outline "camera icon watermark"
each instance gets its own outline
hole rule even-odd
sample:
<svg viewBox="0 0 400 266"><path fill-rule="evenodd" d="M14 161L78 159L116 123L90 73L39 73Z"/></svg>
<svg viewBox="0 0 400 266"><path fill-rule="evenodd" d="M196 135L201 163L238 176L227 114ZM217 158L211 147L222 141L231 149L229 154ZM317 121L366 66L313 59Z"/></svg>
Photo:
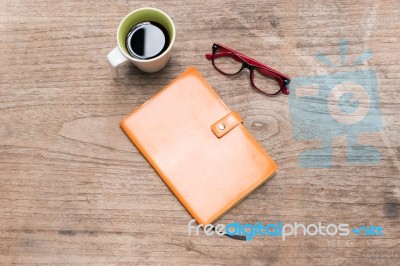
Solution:
<svg viewBox="0 0 400 266"><path fill-rule="evenodd" d="M382 157L380 152L375 146L358 144L358 136L362 134L382 131L382 125L378 94L377 77L374 69L369 68L362 70L358 70L314 76L293 78L290 85L289 105L293 138L300 141L319 141L321 145L320 149L312 149L304 151L299 154L299 165L305 168L328 168L333 166L332 153L332 142L334 137L343 136L347 137L346 158L348 163L378 163ZM371 52L367 51L351 66L356 66L371 56ZM320 54L316 58L329 66L335 66L324 56ZM340 45L343 65L346 42L342 39Z"/></svg>

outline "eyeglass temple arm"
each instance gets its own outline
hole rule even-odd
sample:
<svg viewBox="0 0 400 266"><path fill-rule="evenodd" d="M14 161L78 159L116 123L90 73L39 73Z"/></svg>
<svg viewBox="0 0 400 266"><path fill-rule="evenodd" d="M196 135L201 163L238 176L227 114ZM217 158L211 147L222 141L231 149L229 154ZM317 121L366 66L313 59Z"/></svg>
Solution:
<svg viewBox="0 0 400 266"><path fill-rule="evenodd" d="M219 53L215 53L214 57L217 59L221 57L228 56L232 57L232 58L238 62L242 62L242 60L236 56L235 56L230 52L217 52ZM212 53L209 53L205 55L208 60L212 60Z"/></svg>
<svg viewBox="0 0 400 266"><path fill-rule="evenodd" d="M249 57L241 53L236 51L244 60L251 64L255 66L258 66L263 68L265 69L262 69L267 75L266 70L267 68L271 73L275 73L276 74L281 78L285 79L286 80L290 80L290 78L286 75L264 64L257 61L256 60Z"/></svg>

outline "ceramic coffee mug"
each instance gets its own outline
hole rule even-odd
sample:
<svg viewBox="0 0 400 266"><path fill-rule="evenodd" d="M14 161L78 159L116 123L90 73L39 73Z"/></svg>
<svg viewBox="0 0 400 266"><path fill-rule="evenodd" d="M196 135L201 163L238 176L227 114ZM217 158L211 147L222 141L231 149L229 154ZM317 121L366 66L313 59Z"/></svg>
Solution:
<svg viewBox="0 0 400 266"><path fill-rule="evenodd" d="M174 24L171 18L167 14L160 10L155 8L142 8L134 11L129 14L121 21L117 31L117 42L118 46L111 51L107 56L108 61L111 67L112 73L115 78L118 76L118 67L127 62L131 61L136 67L145 72L152 73L156 72L164 68L167 64L169 60L174 42L176 33ZM161 54L154 58L148 59L142 59L136 58L130 55L126 46L126 39L129 32L135 25L146 21L150 21L158 23L165 27L169 35L169 44L166 50Z"/></svg>

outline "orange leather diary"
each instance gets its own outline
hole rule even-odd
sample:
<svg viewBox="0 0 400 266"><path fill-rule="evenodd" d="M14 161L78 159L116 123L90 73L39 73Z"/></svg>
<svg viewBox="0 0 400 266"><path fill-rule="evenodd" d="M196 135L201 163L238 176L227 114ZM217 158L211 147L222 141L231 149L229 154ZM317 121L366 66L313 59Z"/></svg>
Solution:
<svg viewBox="0 0 400 266"><path fill-rule="evenodd" d="M242 119L238 113L229 109L194 67L190 67L181 75L141 106L125 117L120 123L122 129L159 175L181 203L198 223L204 225L213 222L272 176L277 170L277 165L251 135L242 123Z"/></svg>

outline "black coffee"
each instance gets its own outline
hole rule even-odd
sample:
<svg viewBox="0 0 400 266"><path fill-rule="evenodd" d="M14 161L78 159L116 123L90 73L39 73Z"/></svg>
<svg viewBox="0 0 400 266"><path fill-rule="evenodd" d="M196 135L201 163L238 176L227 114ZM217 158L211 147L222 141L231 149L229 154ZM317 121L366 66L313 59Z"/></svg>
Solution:
<svg viewBox="0 0 400 266"><path fill-rule="evenodd" d="M169 44L169 36L168 32L163 25L156 22L146 21L147 22L142 22L134 26L129 32L126 38L126 46L129 53L132 57L145 60L154 58L160 55L168 48Z"/></svg>

